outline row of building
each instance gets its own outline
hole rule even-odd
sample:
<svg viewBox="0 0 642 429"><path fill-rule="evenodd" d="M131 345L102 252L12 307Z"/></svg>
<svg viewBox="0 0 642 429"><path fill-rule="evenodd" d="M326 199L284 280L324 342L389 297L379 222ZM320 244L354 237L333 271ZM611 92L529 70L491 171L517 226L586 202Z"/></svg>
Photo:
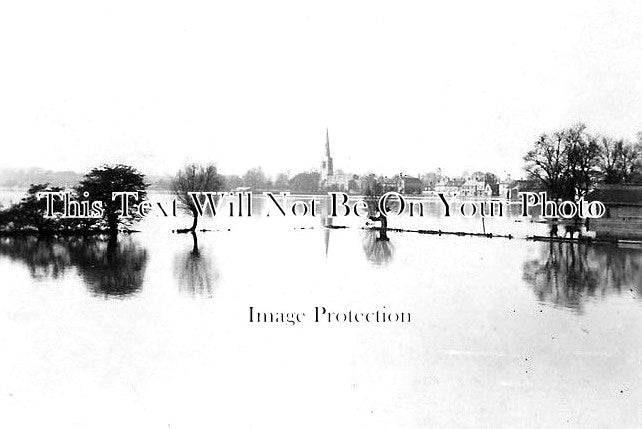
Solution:
<svg viewBox="0 0 642 429"><path fill-rule="evenodd" d="M500 181L491 180L489 181L473 176L469 178L443 179L434 185L433 192L451 195L457 194L466 197L495 197L503 199L518 199L520 192L535 191L539 191L539 186L535 181L529 180L511 180L510 176Z"/></svg>
<svg viewBox="0 0 642 429"><path fill-rule="evenodd" d="M392 177L371 175L367 176L361 176L345 173L340 170L335 171L330 151L329 133L327 129L324 155L321 163L319 188L325 190L343 191L356 194L364 193L376 181L381 192L395 191L404 194L415 195L441 193L449 195L458 194L465 197L494 197L512 199L517 198L519 192L525 191L536 190L536 186L532 181L520 180L511 180L509 176L505 180L499 181L493 175L479 172L473 174L468 177L451 179L443 176L439 172L424 175L412 176L401 173Z"/></svg>

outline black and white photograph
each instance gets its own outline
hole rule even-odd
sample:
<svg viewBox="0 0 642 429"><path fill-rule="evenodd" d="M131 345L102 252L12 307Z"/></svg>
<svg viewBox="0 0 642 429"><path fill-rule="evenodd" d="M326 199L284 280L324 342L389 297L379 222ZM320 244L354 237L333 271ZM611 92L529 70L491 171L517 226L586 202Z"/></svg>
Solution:
<svg viewBox="0 0 642 429"><path fill-rule="evenodd" d="M322 1L55 1L0 2L0 426L13 429L388 428L640 428L642 421L642 4L636 1Z"/></svg>

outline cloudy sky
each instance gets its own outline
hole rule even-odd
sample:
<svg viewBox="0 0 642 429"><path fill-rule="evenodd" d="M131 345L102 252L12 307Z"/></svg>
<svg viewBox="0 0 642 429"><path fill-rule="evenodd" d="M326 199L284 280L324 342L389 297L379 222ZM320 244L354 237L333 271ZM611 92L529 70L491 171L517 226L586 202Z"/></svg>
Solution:
<svg viewBox="0 0 642 429"><path fill-rule="evenodd" d="M432 2L323 1L261 2L129 2L4 1L0 8L0 165L31 166L82 171L102 162L127 162L149 173L171 172L187 161L215 161L224 173L240 173L258 164L271 173L288 170L295 172L318 167L327 125L336 167L356 172L419 173L440 167L451 173L477 169L521 174L521 157L537 134L584 120L595 131L632 138L642 125L642 3L634 1Z"/></svg>

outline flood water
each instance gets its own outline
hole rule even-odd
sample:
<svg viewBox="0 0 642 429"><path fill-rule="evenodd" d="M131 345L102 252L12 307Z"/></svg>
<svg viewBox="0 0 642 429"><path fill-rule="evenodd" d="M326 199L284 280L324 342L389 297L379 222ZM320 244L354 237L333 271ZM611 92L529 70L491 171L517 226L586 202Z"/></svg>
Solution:
<svg viewBox="0 0 642 429"><path fill-rule="evenodd" d="M522 236L545 232L545 226L510 217L485 222L486 232L515 235L515 239L448 236L388 232L390 241L377 240L376 232L361 229L364 219L337 220L345 229L324 229L325 218L298 219L258 216L246 218L204 220L199 227L213 230L192 235L172 233L172 229L189 226L190 218L170 219L151 217L138 226L141 232L110 240L94 238L0 238L0 340L3 344L0 361L0 415L25 427L41 427L55 420L70 428L163 427L372 427L393 428L444 427L637 427L642 419L642 302L642 250L610 246L526 241ZM264 311L313 313L316 305L335 312L384 310L411 313L411 323L314 323L312 318L298 325L249 323L249 306ZM445 219L435 213L423 219L392 219L389 226L481 232L480 219Z"/></svg>

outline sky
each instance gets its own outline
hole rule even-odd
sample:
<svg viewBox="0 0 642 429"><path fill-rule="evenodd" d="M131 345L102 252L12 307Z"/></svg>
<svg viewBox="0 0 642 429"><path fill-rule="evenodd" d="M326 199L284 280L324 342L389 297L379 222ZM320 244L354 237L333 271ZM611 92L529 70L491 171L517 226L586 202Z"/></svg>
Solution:
<svg viewBox="0 0 642 429"><path fill-rule="evenodd" d="M2 2L0 13L0 166L83 171L102 163L129 163L150 174L172 173L188 162L214 162L225 174L240 173L256 165L270 173L318 170L328 127L335 168L353 172L416 174L441 168L447 174L479 170L523 176L522 157L538 135L583 121L591 131L632 139L642 125L642 1L516 1L380 2L323 1L143 2L32 1Z"/></svg>

